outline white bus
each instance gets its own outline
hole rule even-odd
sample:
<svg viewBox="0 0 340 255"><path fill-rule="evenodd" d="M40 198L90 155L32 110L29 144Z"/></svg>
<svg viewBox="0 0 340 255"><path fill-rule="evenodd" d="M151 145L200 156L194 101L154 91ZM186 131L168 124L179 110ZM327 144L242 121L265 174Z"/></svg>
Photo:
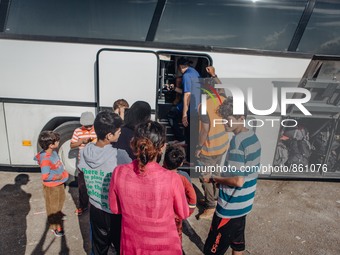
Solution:
<svg viewBox="0 0 340 255"><path fill-rule="evenodd" d="M74 129L79 126L79 117L83 111L97 112L104 108L111 108L115 99L124 98L131 104L138 100L147 101L152 107L155 120L163 121L170 104L162 92L162 85L173 81L177 73L175 62L181 56L190 57L202 77L206 77L205 66L214 65L220 78L245 79L251 81L266 79L272 81L263 87L255 82L251 85L261 93L269 91L284 79L298 79L295 85L309 89L313 96L307 107L313 115L308 117L291 108L288 116L282 116L277 112L270 117L280 120L287 118L295 119L302 123L314 140L326 140L321 144L310 140L312 158L319 157L317 163L323 165L332 159L332 168L327 171L298 171L285 173L272 171L264 172L263 176L274 176L313 178L340 178L339 146L340 140L339 114L340 30L340 2L331 0L232 0L228 1L188 0L184 1L174 0L101 0L46 1L0 0L0 166L37 166L33 159L38 150L37 139L42 130L57 130L62 138L59 153L67 168L73 175L74 158L69 148L70 137ZM262 164L272 164L277 156L278 139L285 131L280 124L273 127L255 129L262 144ZM266 118L266 116L256 116L257 119Z"/></svg>

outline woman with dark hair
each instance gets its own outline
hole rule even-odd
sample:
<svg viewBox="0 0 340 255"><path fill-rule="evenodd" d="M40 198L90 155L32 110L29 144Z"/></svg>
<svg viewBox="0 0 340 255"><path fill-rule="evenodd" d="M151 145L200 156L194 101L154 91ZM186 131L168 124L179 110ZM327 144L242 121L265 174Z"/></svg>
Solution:
<svg viewBox="0 0 340 255"><path fill-rule="evenodd" d="M167 255L182 254L181 243L176 227L174 219L175 213L182 219L189 217L189 208L186 200L184 188L180 178L176 173L166 170L157 163L157 159L165 148L165 131L163 126L157 122L149 121L137 126L131 145L137 158L132 163L118 166L113 173L110 185L109 196L109 202L111 211L116 214L122 214L121 250L121 254L158 254Z"/></svg>
<svg viewBox="0 0 340 255"><path fill-rule="evenodd" d="M147 102L143 101L136 101L128 110L126 113L124 121L124 125L121 129L121 134L118 141L115 143L113 143L113 147L120 149L122 149L126 151L131 159L135 159L136 157L133 152L130 146L130 143L133 136L135 127L139 124L147 121L150 120L151 116L151 108L149 104Z"/></svg>

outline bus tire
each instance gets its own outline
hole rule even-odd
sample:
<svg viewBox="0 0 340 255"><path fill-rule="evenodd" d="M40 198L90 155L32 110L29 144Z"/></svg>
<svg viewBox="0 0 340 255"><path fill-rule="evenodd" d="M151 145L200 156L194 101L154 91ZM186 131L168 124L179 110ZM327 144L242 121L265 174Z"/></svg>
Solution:
<svg viewBox="0 0 340 255"><path fill-rule="evenodd" d="M77 176L76 169L76 163L79 151L78 149L72 149L70 148L70 144L73 133L75 129L80 127L81 125L79 121L69 121L67 122L66 122L54 129L54 131L59 133L60 135L60 141L58 150L58 154L65 167L69 174L73 176Z"/></svg>

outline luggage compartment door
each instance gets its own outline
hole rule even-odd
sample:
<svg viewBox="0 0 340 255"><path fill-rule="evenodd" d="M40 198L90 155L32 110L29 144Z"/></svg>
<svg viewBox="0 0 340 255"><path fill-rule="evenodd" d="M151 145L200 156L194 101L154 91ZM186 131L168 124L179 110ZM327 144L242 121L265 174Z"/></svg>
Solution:
<svg viewBox="0 0 340 255"><path fill-rule="evenodd" d="M149 103L154 113L156 109L157 101L159 58L154 52L149 51L102 49L97 54L97 76L96 97L99 110L106 108L112 108L114 102L118 99L125 99L131 105L135 102L141 100Z"/></svg>

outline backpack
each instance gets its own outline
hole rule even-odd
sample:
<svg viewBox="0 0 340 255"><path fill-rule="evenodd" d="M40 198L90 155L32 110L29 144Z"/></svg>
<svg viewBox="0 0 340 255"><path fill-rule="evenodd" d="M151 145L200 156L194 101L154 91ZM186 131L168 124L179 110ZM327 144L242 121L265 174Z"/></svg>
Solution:
<svg viewBox="0 0 340 255"><path fill-rule="evenodd" d="M331 127L329 126L318 133L317 134L313 141L313 147L315 148L314 152L315 158L315 163L321 164L323 163L327 164L327 170L331 172L335 171L337 167L336 166L338 160L337 151L340 146L340 142L336 139L334 139L331 145L330 152L327 162L323 162L326 156L328 145L330 143L331 133Z"/></svg>
<svg viewBox="0 0 340 255"><path fill-rule="evenodd" d="M289 153L287 163L290 164L294 164L298 165L301 164L305 166L309 165L309 158L311 155L311 146L308 140L291 140L290 142L289 140L288 151Z"/></svg>
<svg viewBox="0 0 340 255"><path fill-rule="evenodd" d="M316 150L315 152L321 156L323 156L326 154L329 140L331 134L330 129L328 126L327 128L321 131L317 134L313 140L313 145Z"/></svg>
<svg viewBox="0 0 340 255"><path fill-rule="evenodd" d="M288 150L285 144L281 141L279 141L276 148L276 151L273 164L276 165L283 165L287 162L288 158Z"/></svg>

